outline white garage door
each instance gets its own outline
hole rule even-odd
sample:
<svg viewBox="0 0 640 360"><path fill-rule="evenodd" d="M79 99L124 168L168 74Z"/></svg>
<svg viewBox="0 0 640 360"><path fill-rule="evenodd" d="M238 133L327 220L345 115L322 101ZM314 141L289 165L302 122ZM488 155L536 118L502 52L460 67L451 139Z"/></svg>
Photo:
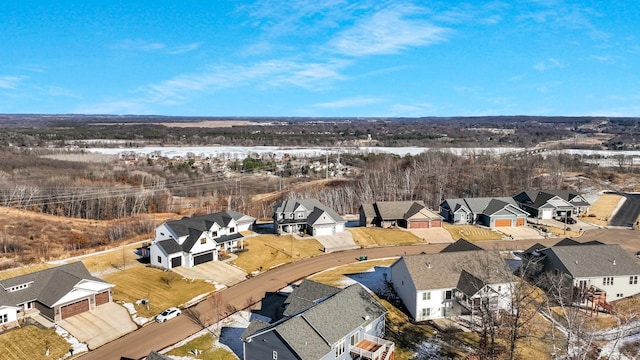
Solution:
<svg viewBox="0 0 640 360"><path fill-rule="evenodd" d="M543 209L542 211L541 218L544 219L552 219L553 215L553 210L551 209Z"/></svg>

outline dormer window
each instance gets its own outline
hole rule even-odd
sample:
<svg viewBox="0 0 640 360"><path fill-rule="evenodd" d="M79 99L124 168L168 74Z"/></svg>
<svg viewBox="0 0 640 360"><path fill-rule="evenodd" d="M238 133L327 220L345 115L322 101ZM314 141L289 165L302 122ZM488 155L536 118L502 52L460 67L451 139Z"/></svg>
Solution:
<svg viewBox="0 0 640 360"><path fill-rule="evenodd" d="M24 283L26 284L22 284L11 287L7 290L10 292L13 292L25 289L29 287L31 283Z"/></svg>
<svg viewBox="0 0 640 360"><path fill-rule="evenodd" d="M229 230L230 233L234 233L235 231L235 227L231 227Z"/></svg>

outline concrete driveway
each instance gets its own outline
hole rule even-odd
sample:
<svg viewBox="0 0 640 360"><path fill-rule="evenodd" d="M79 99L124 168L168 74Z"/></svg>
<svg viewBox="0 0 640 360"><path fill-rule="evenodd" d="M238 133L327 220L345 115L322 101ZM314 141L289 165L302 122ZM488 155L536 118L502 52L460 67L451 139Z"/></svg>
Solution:
<svg viewBox="0 0 640 360"><path fill-rule="evenodd" d="M112 302L98 306L95 310L85 312L61 321L57 324L75 337L79 341L86 344L90 350L95 349L105 344L136 330L137 326L132 320L127 309L115 303Z"/></svg>
<svg viewBox="0 0 640 360"><path fill-rule="evenodd" d="M426 244L437 243L450 243L455 242L450 232L443 228L429 228L427 229L411 229L407 230L423 240Z"/></svg>
<svg viewBox="0 0 640 360"><path fill-rule="evenodd" d="M227 286L231 286L241 281L246 280L247 276L246 272L236 267L221 261L212 261L192 267L188 267L182 266L171 269L186 279L197 279L213 281Z"/></svg>
<svg viewBox="0 0 640 360"><path fill-rule="evenodd" d="M314 236L314 238L320 242L323 246L325 252L331 252L345 250L355 249L360 248L354 241L352 235L349 231L344 231L339 233L328 235Z"/></svg>

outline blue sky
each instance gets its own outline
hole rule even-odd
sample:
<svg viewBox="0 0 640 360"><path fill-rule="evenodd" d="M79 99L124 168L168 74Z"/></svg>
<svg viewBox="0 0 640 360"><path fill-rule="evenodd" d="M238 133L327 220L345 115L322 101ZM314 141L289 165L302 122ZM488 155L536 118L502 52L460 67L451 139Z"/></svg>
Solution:
<svg viewBox="0 0 640 360"><path fill-rule="evenodd" d="M640 116L640 5L632 0L557 1L553 0L519 1L366 1L330 0L206 1L184 0L171 4L167 1L112 0L108 1L12 0L0 2L0 113L56 113L145 114L197 116L337 116L392 117L501 115Z"/></svg>

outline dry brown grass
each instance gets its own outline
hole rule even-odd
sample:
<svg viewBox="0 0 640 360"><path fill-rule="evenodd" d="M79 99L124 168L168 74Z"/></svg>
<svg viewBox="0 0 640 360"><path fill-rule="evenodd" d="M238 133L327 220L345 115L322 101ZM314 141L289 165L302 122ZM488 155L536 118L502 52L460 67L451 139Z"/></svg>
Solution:
<svg viewBox="0 0 640 360"><path fill-rule="evenodd" d="M179 275L171 271L165 271L155 268L143 266L139 266L105 275L103 279L115 285L113 295L115 301L134 303L141 299L150 299L149 310L143 305L135 305L139 315L143 317L150 317L169 307L182 305L202 294L206 294L215 290L214 285L200 280L184 279Z"/></svg>
<svg viewBox="0 0 640 360"><path fill-rule="evenodd" d="M44 330L40 329L35 326L30 325L0 334L0 360L28 360L51 359L59 359L67 355L70 348L69 343L52 329ZM45 355L47 346L49 349L49 356Z"/></svg>
<svg viewBox="0 0 640 360"><path fill-rule="evenodd" d="M443 223L443 228L450 232L453 238L453 239L457 240L461 238L471 242L475 241L496 240L501 240L503 235L495 231L483 228L473 225L454 225L446 223Z"/></svg>
<svg viewBox="0 0 640 360"><path fill-rule="evenodd" d="M601 194L598 198L589 208L589 214L593 216L587 216L581 217L581 220L596 225L604 226L608 225L610 219L614 209L616 208L619 202L623 197L619 195L611 194Z"/></svg>
<svg viewBox="0 0 640 360"><path fill-rule="evenodd" d="M244 244L246 251L238 253L238 258L232 262L233 264L250 273L262 267L263 271L267 270L275 266L301 259L311 257L322 253L323 245L313 238L309 238L297 239L290 235L281 236L268 234L266 235L259 235L245 239Z"/></svg>
<svg viewBox="0 0 640 360"><path fill-rule="evenodd" d="M423 242L423 240L415 235L408 231L397 229L393 229L389 228L387 229L371 227L357 227L347 229L347 231L351 232L354 242L359 245L364 247L398 245L409 245Z"/></svg>
<svg viewBox="0 0 640 360"><path fill-rule="evenodd" d="M237 356L226 349L214 346L215 337L209 333L196 338L183 345L168 352L167 355L171 355L179 357L184 357L193 358L192 350L200 350L203 352L196 358L207 360L236 360Z"/></svg>
<svg viewBox="0 0 640 360"><path fill-rule="evenodd" d="M363 261L323 271L311 276L310 279L315 281L334 286L340 286L345 278L346 275L365 272L377 266L387 267L397 260L394 257L393 259L375 260Z"/></svg>

